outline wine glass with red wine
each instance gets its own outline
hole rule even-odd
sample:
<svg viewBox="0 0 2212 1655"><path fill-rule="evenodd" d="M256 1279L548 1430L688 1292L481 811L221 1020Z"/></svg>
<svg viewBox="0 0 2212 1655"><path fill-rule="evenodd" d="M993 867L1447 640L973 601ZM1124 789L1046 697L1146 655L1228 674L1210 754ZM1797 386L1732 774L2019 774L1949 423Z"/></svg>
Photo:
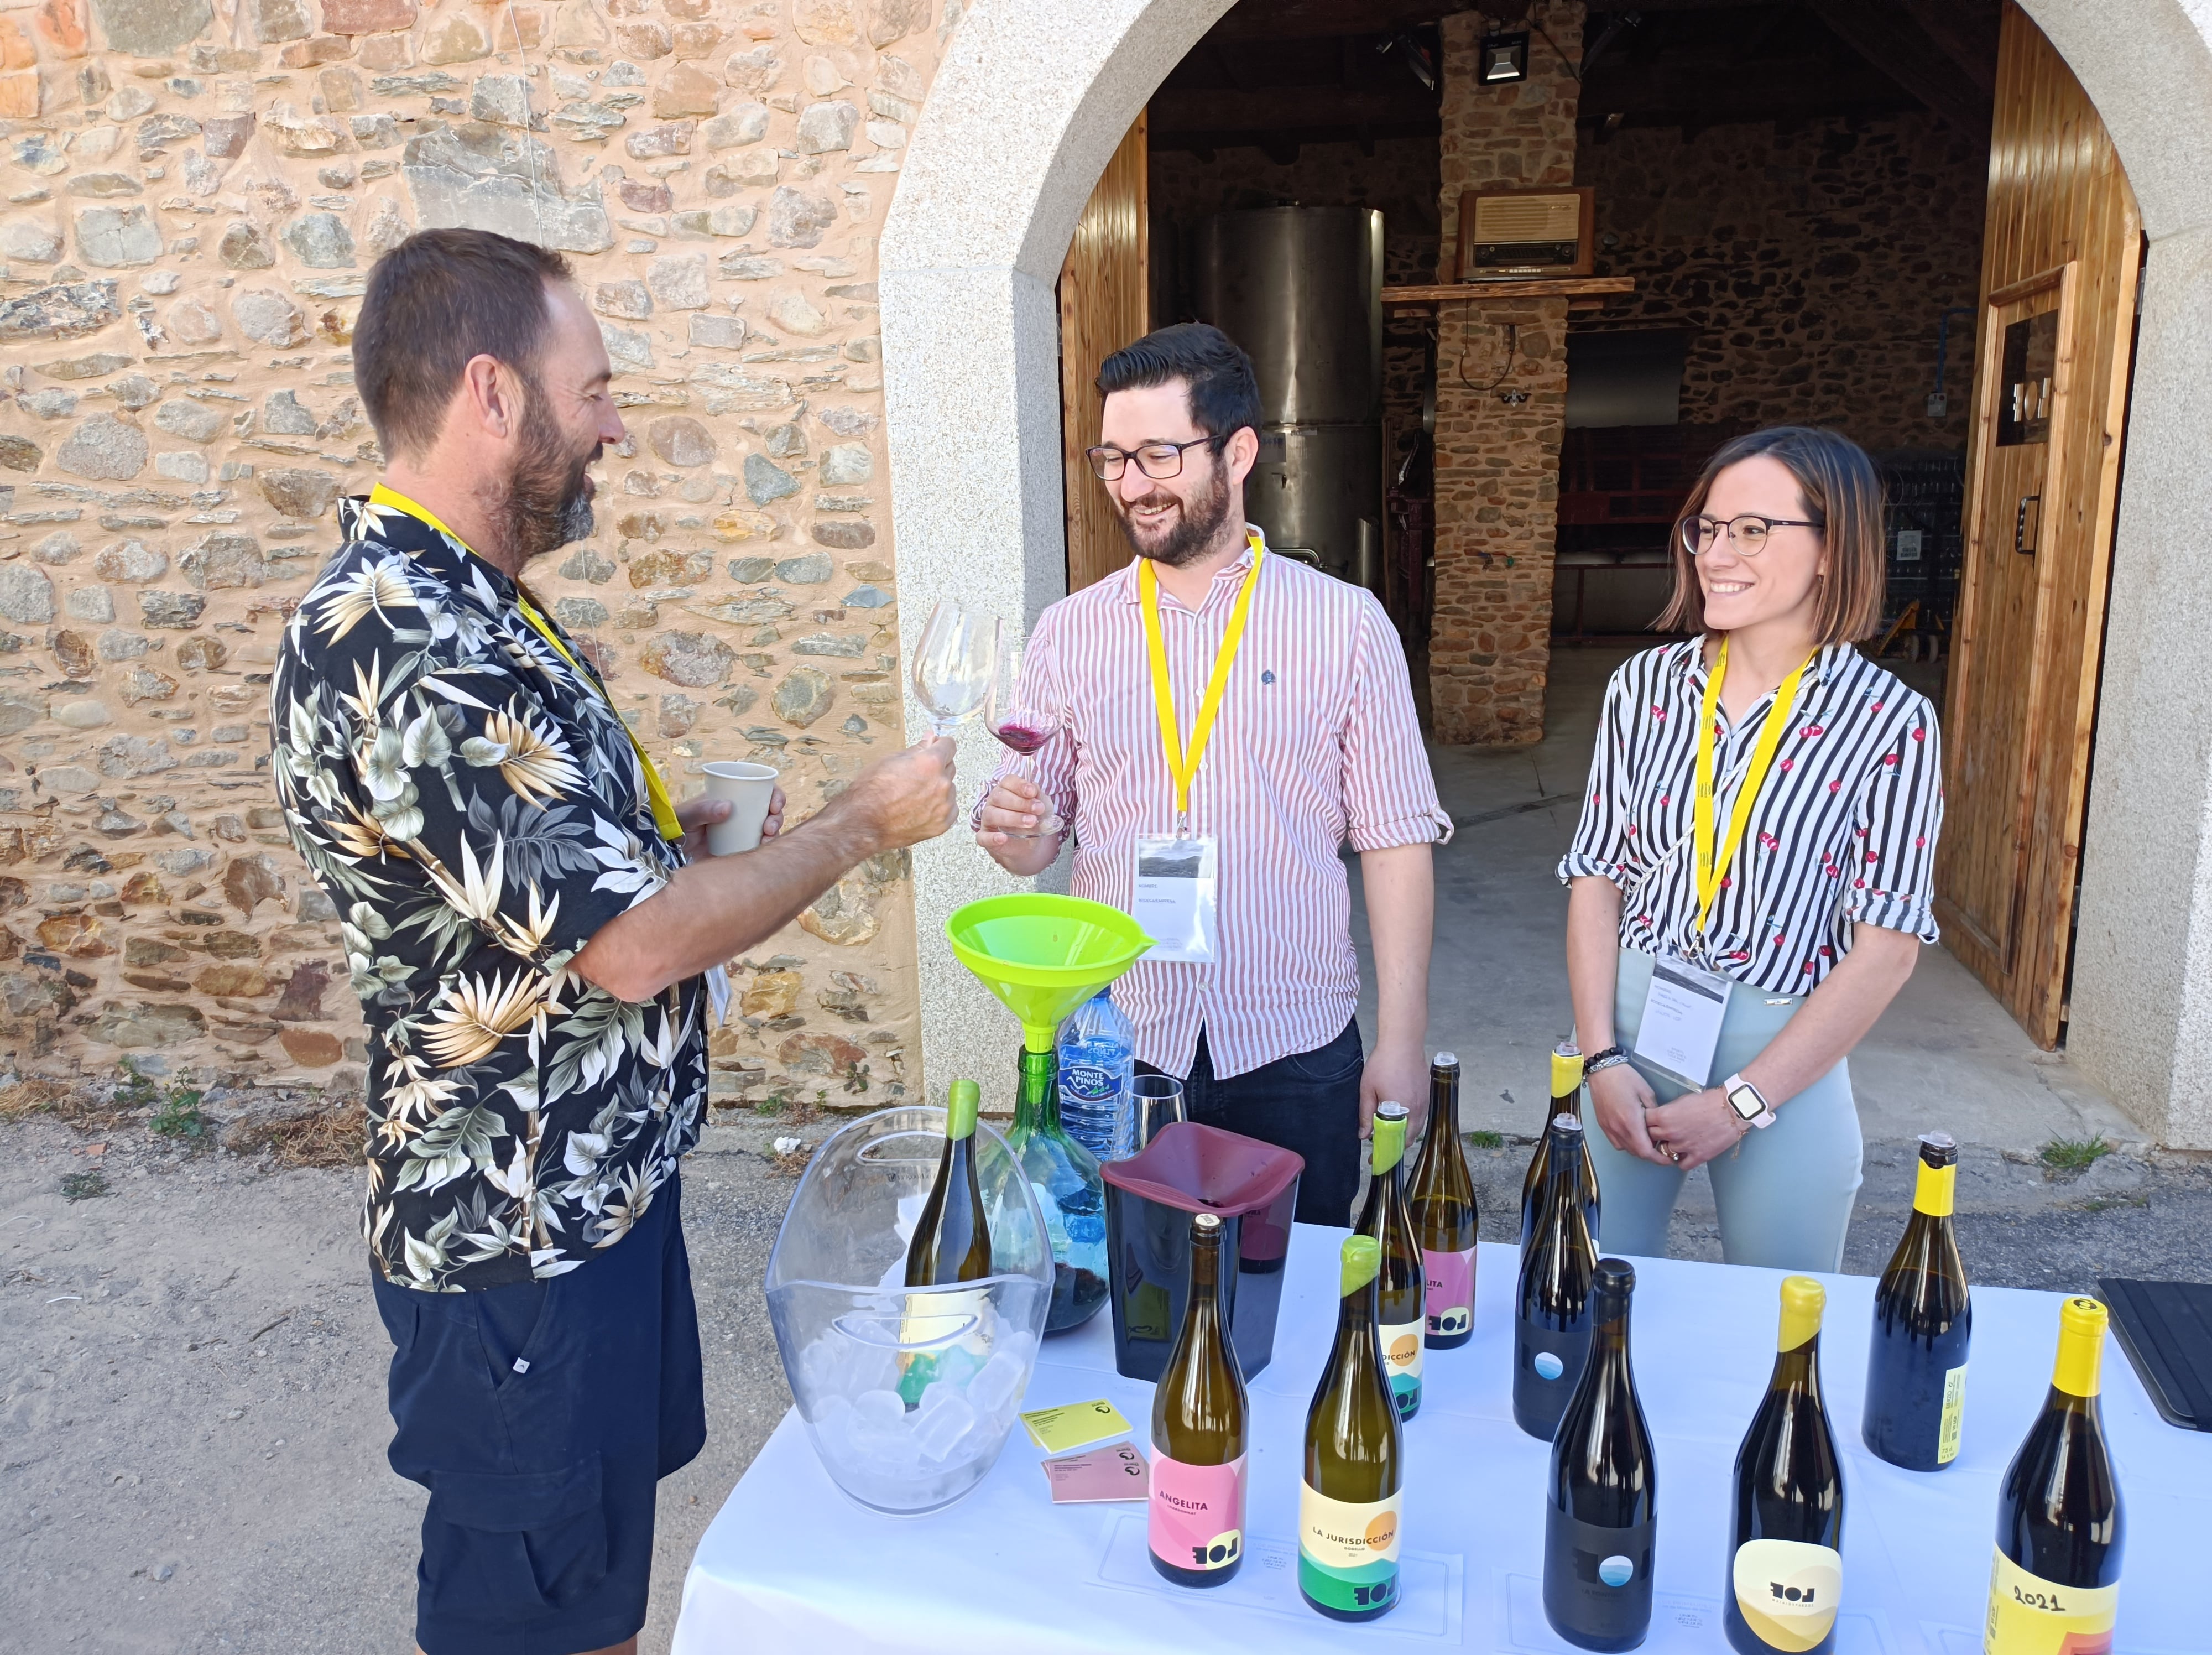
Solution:
<svg viewBox="0 0 2212 1655"><path fill-rule="evenodd" d="M1000 743L1024 758L1041 750L1060 731L1060 710L1042 700L1034 683L1024 683L1023 647L1018 640L1002 630L986 711L986 726ZM1039 837L1058 831L1060 824L1047 805L1036 829L1026 833L1008 831L1008 837Z"/></svg>

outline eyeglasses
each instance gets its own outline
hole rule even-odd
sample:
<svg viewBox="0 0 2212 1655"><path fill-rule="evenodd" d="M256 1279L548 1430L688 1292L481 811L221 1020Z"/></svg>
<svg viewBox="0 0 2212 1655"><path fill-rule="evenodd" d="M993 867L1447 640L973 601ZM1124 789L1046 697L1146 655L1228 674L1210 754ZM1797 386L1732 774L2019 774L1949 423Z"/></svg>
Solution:
<svg viewBox="0 0 2212 1655"><path fill-rule="evenodd" d="M1784 526L1825 527L1823 523L1815 520L1777 519L1758 514L1741 514L1729 520L1701 514L1685 519L1680 526L1680 538L1685 547L1693 557L1710 551L1725 530L1734 551L1741 557L1755 557L1764 550L1771 530Z"/></svg>
<svg viewBox="0 0 2212 1655"><path fill-rule="evenodd" d="M1144 477L1155 480L1164 480L1179 475L1183 469L1183 454L1185 450L1203 445L1212 447L1218 452L1226 438L1219 436L1204 436L1181 444L1148 443L1132 452L1111 446L1099 446L1088 448L1085 453L1095 474L1102 482L1115 482L1123 478L1128 460L1134 459Z"/></svg>

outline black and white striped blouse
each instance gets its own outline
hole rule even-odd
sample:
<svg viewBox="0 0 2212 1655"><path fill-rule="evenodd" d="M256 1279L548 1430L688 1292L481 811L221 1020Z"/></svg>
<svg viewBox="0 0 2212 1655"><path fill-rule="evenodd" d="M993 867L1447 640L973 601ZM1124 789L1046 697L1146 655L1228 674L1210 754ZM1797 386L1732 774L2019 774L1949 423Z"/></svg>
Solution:
<svg viewBox="0 0 2212 1655"><path fill-rule="evenodd" d="M1931 703L1845 643L1823 648L1806 672L1792 719L1701 940L1698 933L1692 820L1697 727L1708 676L1700 638L1642 652L1622 665L1607 688L1582 819L1558 875L1607 877L1623 891L1620 943L1629 949L1702 961L1713 970L1770 993L1808 994L1849 948L1855 921L1905 932L1934 943L1933 863L1943 811L1939 732ZM1715 831L1723 836L1758 737L1774 706L1771 693L1735 727L1718 712Z"/></svg>

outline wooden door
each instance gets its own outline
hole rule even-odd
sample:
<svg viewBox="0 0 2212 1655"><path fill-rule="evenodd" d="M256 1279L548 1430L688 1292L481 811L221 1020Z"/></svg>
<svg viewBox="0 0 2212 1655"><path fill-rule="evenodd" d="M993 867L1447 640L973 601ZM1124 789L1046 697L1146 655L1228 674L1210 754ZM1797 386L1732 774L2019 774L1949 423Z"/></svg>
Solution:
<svg viewBox="0 0 2212 1655"><path fill-rule="evenodd" d="M2040 1046L2054 1048L2061 1035L2118 485L2142 237L2137 208L2109 137L2082 88L2034 23L2009 3L2003 19L1994 115L1966 511L1966 546L1946 717L1948 817L1938 858L1938 912L1948 947L1986 983Z"/></svg>
<svg viewBox="0 0 2212 1655"><path fill-rule="evenodd" d="M1090 470L1084 450L1098 441L1102 400L1094 383L1104 357L1148 332L1149 271L1146 119L1141 113L1104 169L1078 225L1058 283L1060 322L1067 583L1071 593L1112 573L1127 563L1130 552L1102 485Z"/></svg>

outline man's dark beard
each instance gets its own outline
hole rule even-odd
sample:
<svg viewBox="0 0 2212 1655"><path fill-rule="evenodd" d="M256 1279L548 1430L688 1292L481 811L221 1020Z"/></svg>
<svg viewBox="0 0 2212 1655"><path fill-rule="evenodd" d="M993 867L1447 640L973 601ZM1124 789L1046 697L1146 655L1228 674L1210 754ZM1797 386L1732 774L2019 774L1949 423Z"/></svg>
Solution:
<svg viewBox="0 0 2212 1655"><path fill-rule="evenodd" d="M504 515L508 545L524 562L589 536L596 525L586 480L587 467L599 458L602 446L596 443L580 456L565 453L561 435L546 411L543 392L535 384L530 385L521 428L521 451L510 480Z"/></svg>
<svg viewBox="0 0 2212 1655"><path fill-rule="evenodd" d="M1178 501L1182 509L1175 527L1158 546L1148 550L1139 542L1133 520L1136 508L1151 503L1158 491L1151 492L1133 502L1124 502L1116 493L1111 499L1124 532L1137 554L1171 568L1182 568L1208 553L1230 514L1230 487L1226 467L1217 459L1210 487L1194 499Z"/></svg>

